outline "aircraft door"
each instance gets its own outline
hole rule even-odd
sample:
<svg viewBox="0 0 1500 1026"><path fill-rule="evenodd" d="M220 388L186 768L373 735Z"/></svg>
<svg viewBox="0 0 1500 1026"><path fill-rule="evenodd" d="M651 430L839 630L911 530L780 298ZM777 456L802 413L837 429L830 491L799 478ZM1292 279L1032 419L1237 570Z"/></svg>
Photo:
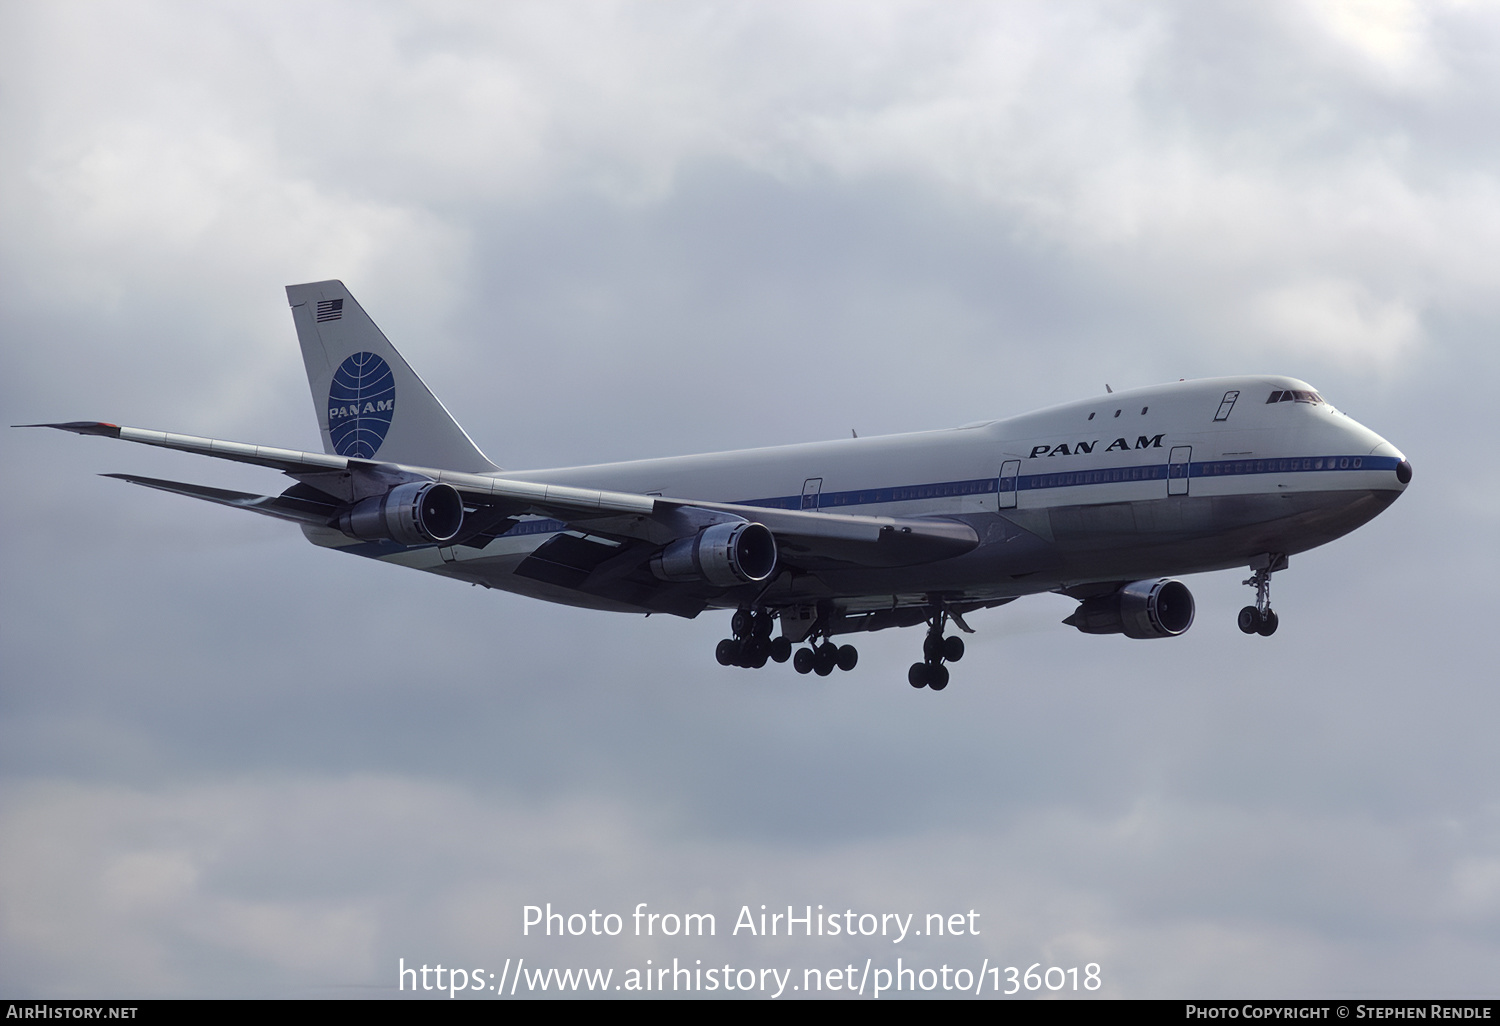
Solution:
<svg viewBox="0 0 1500 1026"><path fill-rule="evenodd" d="M998 505L1000 509L1012 509L1017 507L1017 491L1019 479L1020 460L1008 460L1003 463L998 481Z"/></svg>
<svg viewBox="0 0 1500 1026"><path fill-rule="evenodd" d="M1189 495L1189 477L1191 462L1191 446L1178 446L1171 449L1169 457L1168 480L1168 496Z"/></svg>
<svg viewBox="0 0 1500 1026"><path fill-rule="evenodd" d="M818 511L820 503L820 496L823 479L819 477L806 479L803 488L800 508L805 511Z"/></svg>

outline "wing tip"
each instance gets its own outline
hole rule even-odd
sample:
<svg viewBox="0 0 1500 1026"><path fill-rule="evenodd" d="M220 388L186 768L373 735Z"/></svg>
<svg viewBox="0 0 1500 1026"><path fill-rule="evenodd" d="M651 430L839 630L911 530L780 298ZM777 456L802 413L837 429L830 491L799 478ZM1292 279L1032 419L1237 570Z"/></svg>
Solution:
<svg viewBox="0 0 1500 1026"><path fill-rule="evenodd" d="M48 423L13 425L11 427L44 427L67 431L83 435L94 435L119 438L121 430L120 425L104 422L78 421L72 422Z"/></svg>

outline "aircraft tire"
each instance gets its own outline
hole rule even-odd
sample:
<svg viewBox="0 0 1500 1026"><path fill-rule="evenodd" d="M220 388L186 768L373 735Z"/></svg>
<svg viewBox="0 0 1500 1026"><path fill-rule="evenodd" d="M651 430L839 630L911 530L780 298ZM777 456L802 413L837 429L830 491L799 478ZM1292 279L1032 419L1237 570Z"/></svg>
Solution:
<svg viewBox="0 0 1500 1026"><path fill-rule="evenodd" d="M729 666L737 662L739 654L739 644L731 639L724 639L718 645L715 652L716 658L720 665Z"/></svg>
<svg viewBox="0 0 1500 1026"><path fill-rule="evenodd" d="M1261 625L1261 618L1257 609L1253 606L1246 606L1239 612L1237 621L1239 629L1246 634L1253 634L1258 632Z"/></svg>
<svg viewBox="0 0 1500 1026"><path fill-rule="evenodd" d="M956 635L945 638L943 642L943 657L948 662L956 662L961 660L965 652L965 644L962 638Z"/></svg>
<svg viewBox="0 0 1500 1026"><path fill-rule="evenodd" d="M1279 616L1272 610L1268 610L1257 627L1257 633L1264 637L1268 637L1275 633L1279 625Z"/></svg>
<svg viewBox="0 0 1500 1026"><path fill-rule="evenodd" d="M800 674L806 674L812 671L814 667L814 657L812 651L807 648L803 648L797 650L793 658L793 668Z"/></svg>
<svg viewBox="0 0 1500 1026"><path fill-rule="evenodd" d="M836 659L836 664L839 669L846 672L851 670L856 666L858 659L857 649L851 645L845 645L837 648Z"/></svg>
<svg viewBox="0 0 1500 1026"><path fill-rule="evenodd" d="M908 681L911 686L918 689L923 688L927 686L927 664L920 662L911 664L908 674Z"/></svg>
<svg viewBox="0 0 1500 1026"><path fill-rule="evenodd" d="M929 668L929 688L934 691L941 691L948 685L950 678L950 673L946 666L938 663Z"/></svg>
<svg viewBox="0 0 1500 1026"><path fill-rule="evenodd" d="M814 672L820 676L826 676L832 673L837 664L837 647L830 642L826 642L817 647L814 653Z"/></svg>
<svg viewBox="0 0 1500 1026"><path fill-rule="evenodd" d="M770 658L778 663L784 663L792 656L792 643L785 637L780 637L770 642Z"/></svg>
<svg viewBox="0 0 1500 1026"><path fill-rule="evenodd" d="M924 638L923 653L925 660L929 663L936 663L943 658L945 640L941 635L930 633Z"/></svg>
<svg viewBox="0 0 1500 1026"><path fill-rule="evenodd" d="M733 614L731 622L732 633L737 637L746 637L750 635L753 622L750 610L740 609Z"/></svg>

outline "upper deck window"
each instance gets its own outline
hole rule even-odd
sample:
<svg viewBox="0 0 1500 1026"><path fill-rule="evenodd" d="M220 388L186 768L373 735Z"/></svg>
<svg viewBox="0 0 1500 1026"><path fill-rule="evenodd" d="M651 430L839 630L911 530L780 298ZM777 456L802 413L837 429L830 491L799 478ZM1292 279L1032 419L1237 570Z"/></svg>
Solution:
<svg viewBox="0 0 1500 1026"><path fill-rule="evenodd" d="M1303 390L1279 390L1271 392L1266 402L1270 404L1281 402L1300 402L1312 404L1321 404L1325 401L1315 392Z"/></svg>

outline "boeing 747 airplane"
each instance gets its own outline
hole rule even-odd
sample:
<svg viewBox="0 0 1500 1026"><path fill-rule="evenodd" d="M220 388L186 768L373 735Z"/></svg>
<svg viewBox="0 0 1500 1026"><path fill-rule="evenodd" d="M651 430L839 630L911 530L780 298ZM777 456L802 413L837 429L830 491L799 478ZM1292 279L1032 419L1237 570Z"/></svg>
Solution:
<svg viewBox="0 0 1500 1026"><path fill-rule="evenodd" d="M1271 577L1295 554L1332 541L1371 520L1399 496L1411 480L1412 466L1391 443L1335 409L1305 381L1266 375L1184 381L1102 395L1020 416L944 430L590 466L511 472L492 465L338 280L287 287L325 449L315 453L93 422L36 425L133 441L273 468L297 482L276 497L124 474L107 476L299 523L313 544L551 601L617 611L695 616L706 609L733 610L731 635L716 647L719 663L749 668L790 660L799 673L853 669L858 651L832 639L852 633L927 624L921 658L907 674L912 687L942 690L965 645L947 624L971 634L966 615L1034 593L1057 592L1079 601L1066 623L1084 632L1142 639L1179 636L1194 623L1194 597L1174 576L1248 566L1256 600L1238 613L1242 632L1270 637L1279 624L1270 602Z"/></svg>

